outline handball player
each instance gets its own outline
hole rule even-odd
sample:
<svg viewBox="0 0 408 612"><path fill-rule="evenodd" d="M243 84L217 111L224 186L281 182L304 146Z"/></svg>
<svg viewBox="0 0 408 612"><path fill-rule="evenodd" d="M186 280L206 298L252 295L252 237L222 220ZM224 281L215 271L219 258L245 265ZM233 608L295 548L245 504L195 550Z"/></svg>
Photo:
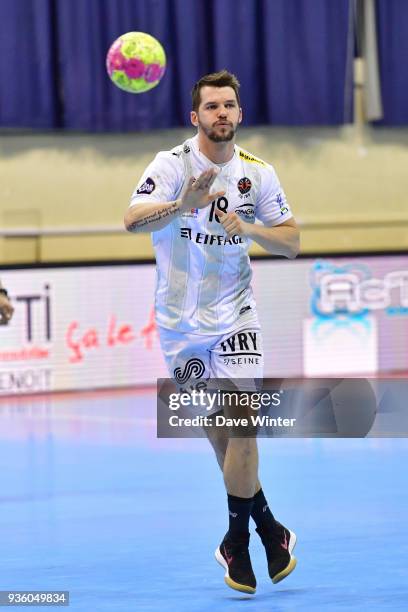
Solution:
<svg viewBox="0 0 408 612"><path fill-rule="evenodd" d="M262 337L251 285L251 268L247 252L250 241L254 240L272 254L295 259L299 249L299 230L273 167L235 144L235 135L242 118L238 79L225 70L203 77L193 86L191 122L197 130L196 135L169 151L160 152L146 169L134 191L125 219L125 227L130 233L151 232L157 263L157 277L155 303L156 320L162 349L170 375L177 383L184 384L193 379L251 379L263 379ZM258 477L258 454L256 437L234 437L224 428L205 428L222 470L227 494L229 528L216 552L216 559L225 569L225 582L232 588L245 593L255 593L256 582L249 554L249 523L251 516L265 548L269 574L275 584L293 571L297 562L292 553L296 540L295 534L275 519L269 507ZM218 405L212 413L221 413Z"/></svg>

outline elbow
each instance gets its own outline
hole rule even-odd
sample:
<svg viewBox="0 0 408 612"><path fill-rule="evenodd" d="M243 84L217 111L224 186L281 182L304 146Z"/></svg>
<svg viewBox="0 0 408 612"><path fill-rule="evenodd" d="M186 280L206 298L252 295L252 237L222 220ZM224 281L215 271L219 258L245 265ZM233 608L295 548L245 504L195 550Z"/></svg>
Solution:
<svg viewBox="0 0 408 612"><path fill-rule="evenodd" d="M296 258L300 251L300 244L299 235L297 235L295 240L292 240L288 246L287 257L288 259L292 259L292 260Z"/></svg>
<svg viewBox="0 0 408 612"><path fill-rule="evenodd" d="M138 229L136 226L135 220L130 218L130 216L127 212L124 217L124 226L126 231L129 232L133 233L137 233Z"/></svg>
<svg viewBox="0 0 408 612"><path fill-rule="evenodd" d="M287 254L287 258L292 260L296 258L299 253L300 248L295 248L292 246L289 250Z"/></svg>
<svg viewBox="0 0 408 612"><path fill-rule="evenodd" d="M128 214L128 212L126 212L124 218L124 227L126 231L130 231L130 220Z"/></svg>
<svg viewBox="0 0 408 612"><path fill-rule="evenodd" d="M137 231L135 228L133 228L131 224L126 222L126 220L125 219L124 226L124 227L127 232L134 233Z"/></svg>

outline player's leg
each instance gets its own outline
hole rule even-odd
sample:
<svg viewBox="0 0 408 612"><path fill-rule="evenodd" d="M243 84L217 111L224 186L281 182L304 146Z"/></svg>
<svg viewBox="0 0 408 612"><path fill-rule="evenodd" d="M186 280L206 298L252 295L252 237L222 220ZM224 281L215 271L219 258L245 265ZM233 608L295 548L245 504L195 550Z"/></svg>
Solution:
<svg viewBox="0 0 408 612"><path fill-rule="evenodd" d="M173 331L160 328L159 335L162 349L170 375L179 387L188 392L197 385L197 379L209 378L210 368L210 353L208 344L212 339L189 334L181 334ZM249 534L244 533L244 537L233 541L225 541L216 554L218 561L226 568L225 580L232 588L249 593L255 593L256 582L250 562L248 548ZM235 510L230 511L230 516L236 516ZM249 522L250 507L246 522ZM213 411L217 413L217 408Z"/></svg>
<svg viewBox="0 0 408 612"><path fill-rule="evenodd" d="M224 466L226 453L229 441L229 429L225 426L214 426L214 419L211 426L204 426L205 433L213 449L216 456L217 462L222 472L224 473ZM261 486L257 476L255 488L255 493L259 491ZM223 411L219 411L217 415L223 415Z"/></svg>
<svg viewBox="0 0 408 612"><path fill-rule="evenodd" d="M256 525L256 530L260 537L264 545L268 562L268 569L270 576L275 584L287 576L295 567L296 561L292 554L296 541L296 535L276 520L269 507L268 501L265 497L259 478L257 478L255 493L251 512L251 516ZM229 441L227 427L205 427L206 434L214 450L220 468L223 472L226 451Z"/></svg>
<svg viewBox="0 0 408 612"><path fill-rule="evenodd" d="M229 435L228 428L220 426L216 427L213 425L204 428L207 437L213 449L216 456L217 462L222 472L224 472L224 462L229 440ZM261 484L257 475L255 490L255 495L262 489ZM222 411L216 414L223 414Z"/></svg>
<svg viewBox="0 0 408 612"><path fill-rule="evenodd" d="M226 569L225 580L230 587L249 593L254 593L256 588L256 580L253 572L249 554L249 524L258 478L258 454L256 432L250 437L246 428L233 426L227 423L225 427L216 427L216 433L212 434L210 440L215 450L223 474L227 497L229 523L227 532L216 553L217 561ZM234 368L223 367L235 360L229 360L225 365L219 353L225 348L234 344L236 334L232 334L228 337L223 337L218 339L211 349L211 373L222 392L222 408L226 419L244 419L248 417L248 407L242 406L237 395L236 377L245 374L234 372Z"/></svg>
<svg viewBox="0 0 408 612"><path fill-rule="evenodd" d="M296 542L295 534L279 523L272 514L258 478L258 458L256 437L237 438L233 436L227 427L206 428L207 435L215 451L218 463L223 471L228 496L229 516L229 533L234 532L234 526L241 528L245 524L248 532L247 515L249 511L257 527L257 531L265 547L270 577L276 584L292 571L296 565L296 559L291 555ZM212 375L216 374L218 378L241 379L261 379L263 372L263 358L253 354L256 345L256 352L262 354L262 339L258 329L240 330L240 338L230 337L227 345L229 353L232 346L239 346L239 352L243 353L248 346L247 355L240 355L240 359L227 359L222 356L226 344L223 339L212 351L211 367ZM244 417L242 408L235 411ZM226 416L234 416L234 410L230 409L231 414Z"/></svg>
<svg viewBox="0 0 408 612"><path fill-rule="evenodd" d="M226 450L228 445L228 431L226 427L216 427L214 424L214 419L212 418L212 426L204 426L204 430L209 441L214 451L218 465L223 473L224 463ZM224 414L220 410L217 414Z"/></svg>

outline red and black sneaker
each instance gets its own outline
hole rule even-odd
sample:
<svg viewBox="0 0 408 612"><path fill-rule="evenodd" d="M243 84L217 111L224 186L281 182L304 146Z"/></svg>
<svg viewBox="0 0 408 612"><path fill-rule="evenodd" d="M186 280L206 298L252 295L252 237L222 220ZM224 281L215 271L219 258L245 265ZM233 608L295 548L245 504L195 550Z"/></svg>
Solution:
<svg viewBox="0 0 408 612"><path fill-rule="evenodd" d="M252 567L248 549L249 545L249 534L243 535L239 538L231 539L227 534L218 548L215 552L215 559L222 565L226 571L224 579L227 585L232 588L245 593L254 594L256 590L256 579Z"/></svg>
<svg viewBox="0 0 408 612"><path fill-rule="evenodd" d="M297 563L296 559L292 554L297 539L295 534L275 520L275 527L272 529L256 529L261 538L263 544L265 548L268 564L268 569L270 577L275 584L282 580L292 572L295 568Z"/></svg>

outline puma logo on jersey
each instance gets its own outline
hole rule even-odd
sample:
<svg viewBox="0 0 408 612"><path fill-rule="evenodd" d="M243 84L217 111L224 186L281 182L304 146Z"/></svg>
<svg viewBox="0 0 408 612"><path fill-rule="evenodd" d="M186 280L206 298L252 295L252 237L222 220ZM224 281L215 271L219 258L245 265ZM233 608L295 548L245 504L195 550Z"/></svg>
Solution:
<svg viewBox="0 0 408 612"><path fill-rule="evenodd" d="M242 307L239 312L239 314L240 316L246 312L250 310L251 310L251 306L249 305Z"/></svg>

